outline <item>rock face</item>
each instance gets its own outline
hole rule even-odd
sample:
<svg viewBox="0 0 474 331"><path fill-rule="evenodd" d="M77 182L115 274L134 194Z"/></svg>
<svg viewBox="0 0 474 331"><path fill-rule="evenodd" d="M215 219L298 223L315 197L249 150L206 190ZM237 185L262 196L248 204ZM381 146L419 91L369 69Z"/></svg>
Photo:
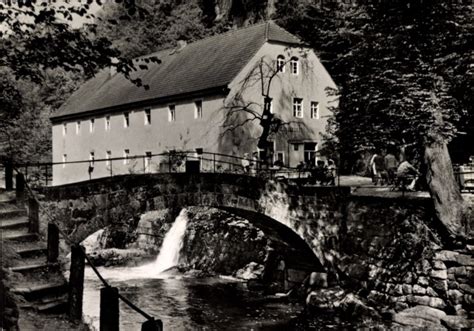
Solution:
<svg viewBox="0 0 474 331"><path fill-rule="evenodd" d="M446 317L446 313L441 310L429 307L423 306L415 306L415 307L404 310L398 313L393 316L393 321L403 326L412 326L420 328L439 329L444 329L441 324L441 320Z"/></svg>
<svg viewBox="0 0 474 331"><path fill-rule="evenodd" d="M258 264L254 262L252 262L243 268L238 270L235 274L236 277L242 279L246 280L261 279L263 275L264 270L264 266L262 264Z"/></svg>
<svg viewBox="0 0 474 331"><path fill-rule="evenodd" d="M183 246L181 253L180 263L190 268L201 270L208 273L242 276L243 279L250 277L254 279L257 275L261 278L264 272L263 267L266 263L269 251L283 259L293 250L288 245L265 233L247 220L219 210L211 208L192 207L187 209L190 220L185 234Z"/></svg>
<svg viewBox="0 0 474 331"><path fill-rule="evenodd" d="M218 274L223 275L230 275L247 280L255 280L270 284L277 289L287 289L304 280L311 270L311 261L305 261L305 255L270 229L260 229L247 220L242 218L214 208L202 207L187 207L188 222L180 254L179 269L193 275L206 276ZM107 229L99 231L84 241L90 256L96 265L125 265L132 266L154 258L158 255L165 236L175 221L176 212L168 209L163 209L156 211L149 211L140 216L136 229L128 228L129 233L125 238L134 238L134 241L124 240L119 243L115 242L120 248L109 248L111 244L110 233ZM294 256L299 256L297 267L293 262Z"/></svg>

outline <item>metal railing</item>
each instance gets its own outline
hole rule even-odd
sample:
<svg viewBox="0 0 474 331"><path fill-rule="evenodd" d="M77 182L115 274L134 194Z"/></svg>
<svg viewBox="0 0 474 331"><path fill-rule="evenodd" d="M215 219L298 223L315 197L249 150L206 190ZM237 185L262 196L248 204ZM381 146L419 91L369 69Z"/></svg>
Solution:
<svg viewBox="0 0 474 331"><path fill-rule="evenodd" d="M159 331L163 330L163 325L161 320L157 320L136 305L131 301L119 293L118 289L110 285L97 268L87 254L85 248L79 244L72 241L68 234L64 232L58 222L40 202L36 194L29 184L25 179L23 173L14 167L16 174L16 191L17 199L20 202L28 198L28 218L30 222L29 228L32 233L39 233L39 211L48 218L47 259L49 263L56 263L59 255L59 235L61 235L66 242L71 248L71 264L69 282L68 305L68 315L71 320L80 320L82 317L82 304L85 260L105 287L101 288L100 330L119 330L119 299L142 316L147 320L142 325L141 331Z"/></svg>
<svg viewBox="0 0 474 331"><path fill-rule="evenodd" d="M273 179L288 179L299 180L302 184L339 185L339 175L336 169L331 170L315 167L287 167L277 162L271 163L255 159L217 153L188 151L173 151L164 153L100 159L57 162L18 163L14 166L25 175L25 179L34 187L39 186L47 186L53 183L52 179L53 173L61 175L61 173L74 176L70 182L75 182L126 174L167 173L231 173Z"/></svg>

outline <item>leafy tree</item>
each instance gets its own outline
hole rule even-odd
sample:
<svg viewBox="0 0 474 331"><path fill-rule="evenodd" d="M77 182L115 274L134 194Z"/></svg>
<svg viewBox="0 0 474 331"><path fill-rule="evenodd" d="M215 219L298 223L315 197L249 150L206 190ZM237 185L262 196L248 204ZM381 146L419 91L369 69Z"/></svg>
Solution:
<svg viewBox="0 0 474 331"><path fill-rule="evenodd" d="M74 18L82 17L91 20L94 16L88 12L92 3L100 5L100 1L86 0L67 4L62 1L19 1L15 4L4 2L0 3L0 82L2 89L0 96L2 107L0 114L0 124L1 146L3 157L12 158L23 161L37 161L41 154L50 155L50 144L48 140L50 128L48 117L50 113L62 103L84 78L92 77L100 68L110 66L115 67L135 84L141 86L141 81L131 77L137 66L143 69L144 63L135 62L123 56L106 37L97 37L95 33L95 24L89 23L86 28L72 28L71 23ZM132 1L124 1L120 6L126 10L124 15L136 15L143 18L147 12ZM143 62L158 61L153 56L142 60Z"/></svg>
<svg viewBox="0 0 474 331"><path fill-rule="evenodd" d="M320 54L339 87L340 99L339 107L335 112L334 133L344 157L350 159L357 152L386 146L390 144L410 146L424 164L427 182L433 199L438 217L452 235L464 235L467 218L462 198L454 178L452 166L447 149L447 143L458 133L459 123L472 109L468 95L472 95L472 5L434 1L429 2L411 1L404 2L390 1L362 3L356 5L330 4L331 8L320 5L305 4L294 8L286 7L294 15L282 20L290 28L296 25L298 34L318 49L322 50ZM294 25L294 20L302 22Z"/></svg>
<svg viewBox="0 0 474 331"><path fill-rule="evenodd" d="M0 103L4 105L0 129L0 137L2 154L8 158L20 163L27 162L50 161L51 143L51 128L49 117L55 109L61 105L72 92L82 81L81 77L59 69L42 72L43 79L40 85L28 79L16 79L10 70L5 69L0 72L0 83L3 88L0 94Z"/></svg>
<svg viewBox="0 0 474 331"><path fill-rule="evenodd" d="M152 53L158 50L175 47L178 40L191 42L225 30L227 26L225 22L216 23L210 20L197 0L186 1L176 0L144 0L141 5L150 14L142 17L138 15L127 16L125 7L112 3L106 4L98 15L97 23L97 36L110 39L113 45L125 56L131 58Z"/></svg>

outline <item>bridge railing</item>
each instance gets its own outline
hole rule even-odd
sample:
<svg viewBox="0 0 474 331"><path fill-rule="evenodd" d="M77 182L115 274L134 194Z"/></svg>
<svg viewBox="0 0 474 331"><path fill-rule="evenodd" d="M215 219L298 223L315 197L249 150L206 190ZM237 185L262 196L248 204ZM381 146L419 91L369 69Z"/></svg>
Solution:
<svg viewBox="0 0 474 331"><path fill-rule="evenodd" d="M314 169L289 167L276 163L271 163L255 159L217 153L189 151L171 151L166 153L138 155L100 159L95 159L59 162L14 164L24 175L26 180L33 186L47 186L53 183L52 179L53 173L65 177L73 176L67 179L73 182L126 174L165 173L236 173L251 176L255 176L267 178L296 179L308 179L305 183L318 183L326 185L335 185L339 183L338 176L335 169L330 172L318 172Z"/></svg>
<svg viewBox="0 0 474 331"><path fill-rule="evenodd" d="M17 203L22 203L27 201L28 207L29 233L39 233L40 225L40 212L48 219L47 234L47 261L50 263L57 263L59 255L59 241L61 236L71 249L71 262L69 280L68 303L68 314L70 320L75 321L82 319L82 310L85 264L87 262L103 285L100 292L100 330L119 330L119 299L146 319L141 328L142 331L163 331L163 325L162 321L153 317L140 308L127 298L120 293L117 288L110 285L108 281L104 278L87 254L85 248L81 245L73 241L66 232L64 232L58 222L40 202L35 192L30 185L25 179L25 175L17 168L13 167L16 173L16 189Z"/></svg>

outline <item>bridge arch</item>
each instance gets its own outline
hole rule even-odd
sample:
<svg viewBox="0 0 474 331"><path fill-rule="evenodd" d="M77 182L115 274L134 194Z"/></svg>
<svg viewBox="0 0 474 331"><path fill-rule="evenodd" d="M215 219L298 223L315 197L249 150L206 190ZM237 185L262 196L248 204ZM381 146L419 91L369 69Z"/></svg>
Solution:
<svg viewBox="0 0 474 331"><path fill-rule="evenodd" d="M124 175L47 188L43 188L43 202L49 214L59 221L61 228L76 242L80 242L96 231L117 222L138 222L140 215L148 211L167 209L174 210L176 215L183 208L191 206L206 206L221 209L262 225L271 226L285 236L290 236L293 240L297 237L304 243L305 249L309 248L324 268L330 267L334 250L334 238L339 236L342 223L341 197L348 193L333 187L300 187L254 177L236 174L195 174L177 173L175 174L154 174Z"/></svg>

